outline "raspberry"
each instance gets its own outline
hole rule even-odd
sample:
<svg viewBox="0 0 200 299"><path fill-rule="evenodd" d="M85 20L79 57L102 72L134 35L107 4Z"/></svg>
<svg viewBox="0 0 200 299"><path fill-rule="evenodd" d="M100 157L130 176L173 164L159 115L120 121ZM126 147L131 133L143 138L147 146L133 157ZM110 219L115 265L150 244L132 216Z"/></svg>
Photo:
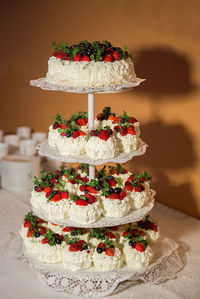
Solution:
<svg viewBox="0 0 200 299"><path fill-rule="evenodd" d="M145 251L145 246L144 245L140 243L136 243L135 248L137 251L141 252Z"/></svg>
<svg viewBox="0 0 200 299"><path fill-rule="evenodd" d="M92 204L96 202L96 198L94 196L90 195L90 197L88 199L88 204Z"/></svg>
<svg viewBox="0 0 200 299"><path fill-rule="evenodd" d="M122 127L122 131L120 132L121 136L126 136L127 135L127 131L126 127Z"/></svg>
<svg viewBox="0 0 200 299"><path fill-rule="evenodd" d="M88 182L88 178L86 177L84 177L80 179L82 180L82 181L86 183Z"/></svg>
<svg viewBox="0 0 200 299"><path fill-rule="evenodd" d="M109 180L109 183L111 187L115 187L116 185L116 181L112 180Z"/></svg>
<svg viewBox="0 0 200 299"><path fill-rule="evenodd" d="M89 56L88 55L84 55L81 60L81 61L85 61L90 62L91 60Z"/></svg>
<svg viewBox="0 0 200 299"><path fill-rule="evenodd" d="M153 223L150 224L150 229L156 232L158 231L158 230L157 226Z"/></svg>
<svg viewBox="0 0 200 299"><path fill-rule="evenodd" d="M75 138L79 137L79 132L78 131L74 131L72 134L73 139L77 139Z"/></svg>
<svg viewBox="0 0 200 299"><path fill-rule="evenodd" d="M126 193L123 191L121 191L119 195L120 198L118 199L122 200L126 197Z"/></svg>
<svg viewBox="0 0 200 299"><path fill-rule="evenodd" d="M79 188L82 193L86 188L84 185L81 185Z"/></svg>
<svg viewBox="0 0 200 299"><path fill-rule="evenodd" d="M105 252L106 254L106 255L110 256L114 256L114 252L111 248L107 248Z"/></svg>
<svg viewBox="0 0 200 299"><path fill-rule="evenodd" d="M83 240L79 240L77 243L78 246L82 247L84 243L87 243Z"/></svg>
<svg viewBox="0 0 200 299"><path fill-rule="evenodd" d="M26 222L25 220L24 227L26 228L30 228L31 227L31 223L28 219Z"/></svg>
<svg viewBox="0 0 200 299"><path fill-rule="evenodd" d="M133 123L138 122L138 120L133 117L131 117L129 121L129 123L135 124Z"/></svg>
<svg viewBox="0 0 200 299"><path fill-rule="evenodd" d="M37 192L41 192L45 189L41 186L39 186L35 188L35 191Z"/></svg>
<svg viewBox="0 0 200 299"><path fill-rule="evenodd" d="M56 175L60 175L60 170L56 170L55 173Z"/></svg>
<svg viewBox="0 0 200 299"><path fill-rule="evenodd" d="M110 196L111 199L119 199L119 195L116 193L111 193Z"/></svg>
<svg viewBox="0 0 200 299"><path fill-rule="evenodd" d="M76 201L76 205L82 206L86 206L89 204L85 201L87 200L79 199Z"/></svg>
<svg viewBox="0 0 200 299"><path fill-rule="evenodd" d="M100 249L106 248L106 244L102 242L98 244L98 248L102 248Z"/></svg>
<svg viewBox="0 0 200 299"><path fill-rule="evenodd" d="M78 119L77 122L78 125L81 126L85 126L86 125L86 121L83 119Z"/></svg>
<svg viewBox="0 0 200 299"><path fill-rule="evenodd" d="M72 184L75 184L77 182L73 179L69 179L68 182Z"/></svg>
<svg viewBox="0 0 200 299"><path fill-rule="evenodd" d="M70 244L69 249L69 251L75 251L73 252L78 251L80 250L80 246L79 246L76 244Z"/></svg>
<svg viewBox="0 0 200 299"><path fill-rule="evenodd" d="M96 136L96 131L95 130L91 130L91 136Z"/></svg>
<svg viewBox="0 0 200 299"><path fill-rule="evenodd" d="M49 192L47 192L45 196L46 196L47 199L52 193L51 191Z"/></svg>
<svg viewBox="0 0 200 299"><path fill-rule="evenodd" d="M132 181L134 177L134 175L132 175L126 180L128 181Z"/></svg>
<svg viewBox="0 0 200 299"><path fill-rule="evenodd" d="M108 50L110 54L111 54L115 51L111 48L106 49Z"/></svg>
<svg viewBox="0 0 200 299"><path fill-rule="evenodd" d="M107 236L110 238L115 238L115 235L111 232L107 232L106 235Z"/></svg>
<svg viewBox="0 0 200 299"><path fill-rule="evenodd" d="M68 199L69 197L69 193L65 191L61 192L61 195L62 199Z"/></svg>
<svg viewBox="0 0 200 299"><path fill-rule="evenodd" d="M133 191L133 187L131 182L127 181L125 183L125 190L132 192Z"/></svg>
<svg viewBox="0 0 200 299"><path fill-rule="evenodd" d="M45 192L45 193L53 191L52 190L52 188L50 187L46 187L46 189L45 187L43 191Z"/></svg>
<svg viewBox="0 0 200 299"><path fill-rule="evenodd" d="M46 228L42 226L40 226L39 229L40 234L42 235L46 234Z"/></svg>
<svg viewBox="0 0 200 299"><path fill-rule="evenodd" d="M135 189L136 192L142 192L142 188L138 186L136 186Z"/></svg>
<svg viewBox="0 0 200 299"><path fill-rule="evenodd" d="M80 54L77 54L73 57L74 61L81 61L82 58Z"/></svg>
<svg viewBox="0 0 200 299"><path fill-rule="evenodd" d="M105 141L107 141L109 138L110 137L108 132L105 130L101 130L98 136L99 138Z"/></svg>
<svg viewBox="0 0 200 299"><path fill-rule="evenodd" d="M62 199L61 194L57 193L57 194L53 196L52 200L53 202L57 202L61 200Z"/></svg>
<svg viewBox="0 0 200 299"><path fill-rule="evenodd" d="M120 60L121 58L120 54L116 51L112 54L115 60Z"/></svg>

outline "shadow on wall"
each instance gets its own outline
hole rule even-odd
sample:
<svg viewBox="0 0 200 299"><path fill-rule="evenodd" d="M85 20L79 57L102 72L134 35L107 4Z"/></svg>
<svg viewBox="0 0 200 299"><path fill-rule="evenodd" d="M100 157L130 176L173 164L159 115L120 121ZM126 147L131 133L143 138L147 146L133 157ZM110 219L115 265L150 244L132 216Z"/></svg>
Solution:
<svg viewBox="0 0 200 299"><path fill-rule="evenodd" d="M143 169L147 169L157 179L153 179L153 186L158 194L157 200L162 202L170 206L183 211L194 216L197 209L194 196L192 192L192 187L191 183L177 185L171 183L166 174L167 170L181 171L185 169L192 169L196 162L196 157L192 137L182 124L165 124L159 115L160 108L165 104L162 102L163 96L165 101L170 100L176 100L178 95L186 95L195 91L196 87L191 80L191 66L187 57L176 52L172 49L157 47L157 48L141 50L136 57L136 66L139 65L139 70L136 69L138 77L147 78L146 82L134 90L137 95L142 96L142 94L148 95L151 105L152 113L155 121L142 125L142 138L149 146L147 153L136 161L134 159L128 163L135 172L135 168L143 166Z"/></svg>

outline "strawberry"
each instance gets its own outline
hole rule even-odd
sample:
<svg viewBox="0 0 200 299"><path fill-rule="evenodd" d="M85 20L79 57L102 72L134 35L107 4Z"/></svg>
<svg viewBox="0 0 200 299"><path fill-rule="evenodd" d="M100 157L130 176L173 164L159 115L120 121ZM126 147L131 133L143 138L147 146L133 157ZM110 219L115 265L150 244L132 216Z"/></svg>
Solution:
<svg viewBox="0 0 200 299"><path fill-rule="evenodd" d="M95 130L91 130L91 136L96 136L96 131Z"/></svg>
<svg viewBox="0 0 200 299"><path fill-rule="evenodd" d="M64 131L60 133L61 136L65 136L65 132Z"/></svg>
<svg viewBox="0 0 200 299"><path fill-rule="evenodd" d="M135 124L133 123L138 122L137 119L136 119L133 117L131 117L129 121L129 123Z"/></svg>
<svg viewBox="0 0 200 299"><path fill-rule="evenodd" d="M78 132L80 137L81 136L85 136L86 134L86 133L80 130Z"/></svg>
<svg viewBox="0 0 200 299"><path fill-rule="evenodd" d="M33 231L34 230L29 230L31 231L28 231L27 235L28 239L30 237L32 237Z"/></svg>
<svg viewBox="0 0 200 299"><path fill-rule="evenodd" d="M90 252L90 250L85 251L89 254Z"/></svg>
<svg viewBox="0 0 200 299"><path fill-rule="evenodd" d="M150 229L156 232L158 231L158 230L157 226L153 223L150 224Z"/></svg>
<svg viewBox="0 0 200 299"><path fill-rule="evenodd" d="M116 51L112 54L115 60L120 60L121 58L120 54Z"/></svg>
<svg viewBox="0 0 200 299"><path fill-rule="evenodd" d="M129 232L125 232L122 234L122 238L123 237L129 234Z"/></svg>
<svg viewBox="0 0 200 299"><path fill-rule="evenodd" d="M140 186L136 186L135 189L136 192L142 192L142 188Z"/></svg>
<svg viewBox="0 0 200 299"><path fill-rule="evenodd" d="M126 197L126 193L123 191L121 191L119 195L119 199L122 200Z"/></svg>
<svg viewBox="0 0 200 299"><path fill-rule="evenodd" d="M106 62L113 62L114 61L113 57L109 54L107 55L105 55L104 60Z"/></svg>
<svg viewBox="0 0 200 299"><path fill-rule="evenodd" d="M24 224L25 229L26 228L30 228L31 226L31 222L28 220L26 220Z"/></svg>
<svg viewBox="0 0 200 299"><path fill-rule="evenodd" d="M44 190L43 190L45 193L53 191L52 190L52 188L48 186L49 187L44 188Z"/></svg>
<svg viewBox="0 0 200 299"><path fill-rule="evenodd" d="M125 183L125 190L128 191L132 192L133 191L133 187L131 182L127 181Z"/></svg>
<svg viewBox="0 0 200 299"><path fill-rule="evenodd" d="M136 135L135 129L134 126L129 126L131 127L127 128L127 133L132 135Z"/></svg>
<svg viewBox="0 0 200 299"><path fill-rule="evenodd" d="M111 193L110 196L111 199L119 199L119 195L116 193Z"/></svg>
<svg viewBox="0 0 200 299"><path fill-rule="evenodd" d="M84 243L87 243L83 240L79 240L77 243L78 246L82 247Z"/></svg>
<svg viewBox="0 0 200 299"><path fill-rule="evenodd" d="M88 191L88 192L93 194L97 194L97 192L94 187L90 186L89 185L87 189Z"/></svg>
<svg viewBox="0 0 200 299"><path fill-rule="evenodd" d="M106 255L110 256L114 256L114 252L111 248L107 248L105 252L106 254Z"/></svg>
<svg viewBox="0 0 200 299"><path fill-rule="evenodd" d="M57 202L61 200L62 198L61 194L60 193L56 193L58 194L55 194L51 200L54 202Z"/></svg>
<svg viewBox="0 0 200 299"><path fill-rule="evenodd" d="M47 199L52 193L51 191L49 192L47 192L45 196L46 196Z"/></svg>
<svg viewBox="0 0 200 299"><path fill-rule="evenodd" d="M111 187L115 187L116 185L116 181L112 180L109 180L109 183Z"/></svg>
<svg viewBox="0 0 200 299"><path fill-rule="evenodd" d="M86 121L85 120L80 118L80 119L77 120L77 124L80 126L85 126L86 125Z"/></svg>
<svg viewBox="0 0 200 299"><path fill-rule="evenodd" d="M109 138L110 137L108 132L105 130L101 130L98 136L99 138L105 141L107 141Z"/></svg>
<svg viewBox="0 0 200 299"><path fill-rule="evenodd" d="M41 192L45 189L41 186L39 186L35 188L35 191L37 192Z"/></svg>
<svg viewBox="0 0 200 299"><path fill-rule="evenodd" d="M69 251L74 251L75 252L80 250L80 247L76 244L70 244L69 249Z"/></svg>
<svg viewBox="0 0 200 299"><path fill-rule="evenodd" d="M137 242L134 248L138 251L141 252L145 251L145 246L142 244Z"/></svg>
<svg viewBox="0 0 200 299"><path fill-rule="evenodd" d="M61 231L65 232L69 232L70 231L70 227L66 227Z"/></svg>
<svg viewBox="0 0 200 299"><path fill-rule="evenodd" d="M102 248L100 249L106 248L106 244L102 242L98 244L98 248Z"/></svg>
<svg viewBox="0 0 200 299"><path fill-rule="evenodd" d="M120 118L116 117L115 120L114 119L112 123L115 124L119 124L119 122Z"/></svg>
<svg viewBox="0 0 200 299"><path fill-rule="evenodd" d="M60 126L61 129L65 130L68 126L64 123L63 122Z"/></svg>
<svg viewBox="0 0 200 299"><path fill-rule="evenodd" d="M120 132L121 136L126 136L127 134L127 128L126 127L122 127L122 131Z"/></svg>
<svg viewBox="0 0 200 299"><path fill-rule="evenodd" d="M68 182L72 184L75 184L77 182L73 179L69 179Z"/></svg>
<svg viewBox="0 0 200 299"><path fill-rule="evenodd" d="M46 228L42 226L40 226L39 229L40 234L42 235L46 234Z"/></svg>
<svg viewBox="0 0 200 299"><path fill-rule="evenodd" d="M64 60L69 60L70 58L67 53L62 53L61 59Z"/></svg>
<svg viewBox="0 0 200 299"><path fill-rule="evenodd" d="M115 235L111 232L107 232L106 235L107 236L112 239L113 238L115 238Z"/></svg>
<svg viewBox="0 0 200 299"><path fill-rule="evenodd" d="M38 217L37 218L37 222L40 223L40 224L46 222L44 220Z"/></svg>
<svg viewBox="0 0 200 299"><path fill-rule="evenodd" d="M113 121L117 118L113 115L110 115L108 118L109 120Z"/></svg>
<svg viewBox="0 0 200 299"><path fill-rule="evenodd" d="M90 197L88 199L88 204L92 204L96 202L96 198L94 196L90 195Z"/></svg>
<svg viewBox="0 0 200 299"><path fill-rule="evenodd" d="M75 138L79 137L79 132L78 131L74 131L72 134L73 139L77 139Z"/></svg>
<svg viewBox="0 0 200 299"><path fill-rule="evenodd" d="M87 183L89 179L86 177L84 177L80 179L82 180L82 181L86 183Z"/></svg>
<svg viewBox="0 0 200 299"><path fill-rule="evenodd" d="M69 197L69 193L65 191L61 192L61 195L62 199L68 199Z"/></svg>
<svg viewBox="0 0 200 299"><path fill-rule="evenodd" d="M110 54L111 54L115 51L111 48L106 49L108 50Z"/></svg>
<svg viewBox="0 0 200 299"><path fill-rule="evenodd" d="M91 60L89 56L88 55L84 55L81 60L81 61L85 61L90 62Z"/></svg>
<svg viewBox="0 0 200 299"><path fill-rule="evenodd" d="M77 54L73 57L74 61L81 61L82 58L80 54Z"/></svg>
<svg viewBox="0 0 200 299"><path fill-rule="evenodd" d="M84 185L81 185L79 188L82 193L86 188Z"/></svg>
<svg viewBox="0 0 200 299"><path fill-rule="evenodd" d="M132 175L126 180L131 182L133 180L134 176L135 175Z"/></svg>
<svg viewBox="0 0 200 299"><path fill-rule="evenodd" d="M87 200L79 199L76 201L76 205L82 206L86 206L89 204L85 201Z"/></svg>
<svg viewBox="0 0 200 299"><path fill-rule="evenodd" d="M49 242L48 238L46 237L40 242L43 244L48 244Z"/></svg>
<svg viewBox="0 0 200 299"><path fill-rule="evenodd" d="M58 181L57 180L52 178L51 180L53 183L57 183Z"/></svg>

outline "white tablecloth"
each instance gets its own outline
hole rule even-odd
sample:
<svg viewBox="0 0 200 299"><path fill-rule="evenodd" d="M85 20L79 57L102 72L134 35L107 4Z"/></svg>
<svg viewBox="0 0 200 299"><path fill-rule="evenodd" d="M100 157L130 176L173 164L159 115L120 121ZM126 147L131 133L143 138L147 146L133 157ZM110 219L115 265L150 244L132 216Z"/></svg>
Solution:
<svg viewBox="0 0 200 299"><path fill-rule="evenodd" d="M177 278L157 285L146 284L142 282L131 286L125 283L119 286L113 295L108 297L114 299L130 298L139 299L146 298L150 299L165 298L171 299L180 298L200 298L200 221L158 203L157 202L154 209L151 213L151 216L158 221L163 236L167 236L177 242L181 245L181 251L186 260L186 266L177 274ZM0 231L1 235L0 258L0 299L16 299L55 298L53 299L62 298L70 299L79 297L64 293L58 293L39 283L36 272L35 272L21 261L16 259L15 243L15 239L26 212L30 210L30 193L22 194L13 194L0 189L0 210L1 222Z"/></svg>

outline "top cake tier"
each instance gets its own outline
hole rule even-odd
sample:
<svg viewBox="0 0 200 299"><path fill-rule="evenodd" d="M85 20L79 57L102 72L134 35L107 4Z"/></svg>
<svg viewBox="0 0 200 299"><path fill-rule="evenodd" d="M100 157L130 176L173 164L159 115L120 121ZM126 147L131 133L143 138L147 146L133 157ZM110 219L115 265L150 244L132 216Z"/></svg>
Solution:
<svg viewBox="0 0 200 299"><path fill-rule="evenodd" d="M110 42L106 41L101 42L97 41L91 43L87 41L84 41L77 44L69 46L68 43L62 42L58 44L54 43L55 49L53 56L49 58L48 65L48 71L46 75L47 81L49 83L63 86L74 87L85 87L100 88L115 85L125 85L136 82L136 77L132 55L127 52L127 47L122 48L113 46Z"/></svg>

